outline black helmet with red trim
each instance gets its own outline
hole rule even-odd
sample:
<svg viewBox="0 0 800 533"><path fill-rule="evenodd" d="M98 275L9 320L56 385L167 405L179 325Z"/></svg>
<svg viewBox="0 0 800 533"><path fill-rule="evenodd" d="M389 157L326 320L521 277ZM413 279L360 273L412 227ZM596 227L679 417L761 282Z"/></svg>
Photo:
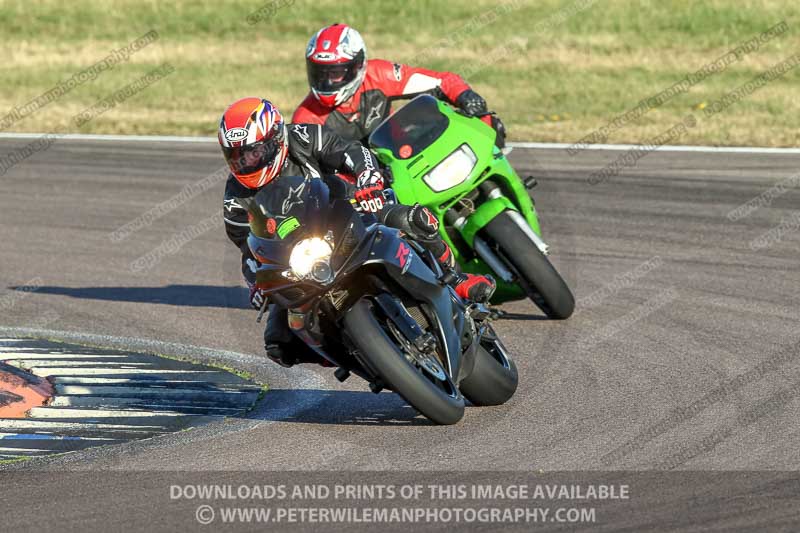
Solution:
<svg viewBox="0 0 800 533"><path fill-rule="evenodd" d="M326 107L335 107L352 97L363 81L367 69L366 47L359 33L349 26L337 23L319 30L309 41L306 51L306 62L309 85L315 98Z"/></svg>
<svg viewBox="0 0 800 533"><path fill-rule="evenodd" d="M247 97L236 101L228 107L221 118L218 137L225 158L234 177L245 187L256 189L265 185L279 174L288 152L287 129L282 115L272 103L265 99L254 97Z"/></svg>

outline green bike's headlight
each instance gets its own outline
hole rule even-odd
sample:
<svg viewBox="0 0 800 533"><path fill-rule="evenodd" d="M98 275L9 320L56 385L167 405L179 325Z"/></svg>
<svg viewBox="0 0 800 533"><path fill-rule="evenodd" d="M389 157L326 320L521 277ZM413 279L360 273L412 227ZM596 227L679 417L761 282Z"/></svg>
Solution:
<svg viewBox="0 0 800 533"><path fill-rule="evenodd" d="M471 174L477 162L477 157L468 144L464 143L423 177L424 182L435 192L441 192L456 186L467 180Z"/></svg>
<svg viewBox="0 0 800 533"><path fill-rule="evenodd" d="M331 245L325 240L317 237L300 240L291 251L289 265L293 273L300 278L305 278L312 274L317 281L324 282L328 281L331 271L329 267L329 262L332 252ZM316 279L318 277L322 277L323 272L326 279Z"/></svg>

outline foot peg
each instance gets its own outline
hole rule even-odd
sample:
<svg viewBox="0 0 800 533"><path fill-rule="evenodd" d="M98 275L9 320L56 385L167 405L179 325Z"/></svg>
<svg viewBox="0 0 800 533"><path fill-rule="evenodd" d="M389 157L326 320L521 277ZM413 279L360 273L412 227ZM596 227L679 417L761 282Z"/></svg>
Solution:
<svg viewBox="0 0 800 533"><path fill-rule="evenodd" d="M495 308L491 308L488 318L489 321L501 319L507 318L509 312Z"/></svg>
<svg viewBox="0 0 800 533"><path fill-rule="evenodd" d="M350 377L351 373L346 369L342 367L338 367L334 373L334 377L341 382L345 381Z"/></svg>

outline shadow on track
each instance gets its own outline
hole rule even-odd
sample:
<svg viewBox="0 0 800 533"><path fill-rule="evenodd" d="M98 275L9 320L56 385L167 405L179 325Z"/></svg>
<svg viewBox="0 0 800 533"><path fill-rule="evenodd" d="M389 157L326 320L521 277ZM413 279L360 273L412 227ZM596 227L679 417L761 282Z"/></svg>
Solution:
<svg viewBox="0 0 800 533"><path fill-rule="evenodd" d="M234 286L227 287L204 285L170 285L158 287L69 287L47 286L39 287L32 293L68 296L74 298L129 302L163 304L194 307L236 308L250 308L247 304L247 291L244 287ZM9 290L26 290L26 288L13 286Z"/></svg>
<svg viewBox="0 0 800 533"><path fill-rule="evenodd" d="M252 419L296 423L371 426L430 426L435 425L420 414L398 395L384 392L376 395L371 392L309 389L298 390L282 389L273 389L268 392L262 400L260 407L248 417ZM297 409L297 405L308 406Z"/></svg>
<svg viewBox="0 0 800 533"><path fill-rule="evenodd" d="M545 315L541 314L510 313L508 312L503 312L499 319L500 320L534 321L545 321L552 320Z"/></svg>

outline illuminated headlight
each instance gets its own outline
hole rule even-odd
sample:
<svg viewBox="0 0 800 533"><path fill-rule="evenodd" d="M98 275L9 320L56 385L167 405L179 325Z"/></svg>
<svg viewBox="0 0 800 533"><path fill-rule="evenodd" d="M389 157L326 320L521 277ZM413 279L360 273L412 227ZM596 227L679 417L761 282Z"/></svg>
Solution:
<svg viewBox="0 0 800 533"><path fill-rule="evenodd" d="M463 144L424 176L423 181L435 192L440 192L456 186L468 179L474 168L477 162L477 157L470 147L466 143Z"/></svg>
<svg viewBox="0 0 800 533"><path fill-rule="evenodd" d="M332 281L334 275L332 267L327 259L323 260L319 260L313 264L310 274L311 278L320 283L326 284Z"/></svg>
<svg viewBox="0 0 800 533"><path fill-rule="evenodd" d="M332 247L326 240L319 238L311 238L299 241L294 247L290 256L290 266L294 274L300 278L305 278L312 274L315 279L319 276L325 275L327 279L318 279L317 281L323 282L328 281L332 272L329 266L329 262L332 252Z"/></svg>

